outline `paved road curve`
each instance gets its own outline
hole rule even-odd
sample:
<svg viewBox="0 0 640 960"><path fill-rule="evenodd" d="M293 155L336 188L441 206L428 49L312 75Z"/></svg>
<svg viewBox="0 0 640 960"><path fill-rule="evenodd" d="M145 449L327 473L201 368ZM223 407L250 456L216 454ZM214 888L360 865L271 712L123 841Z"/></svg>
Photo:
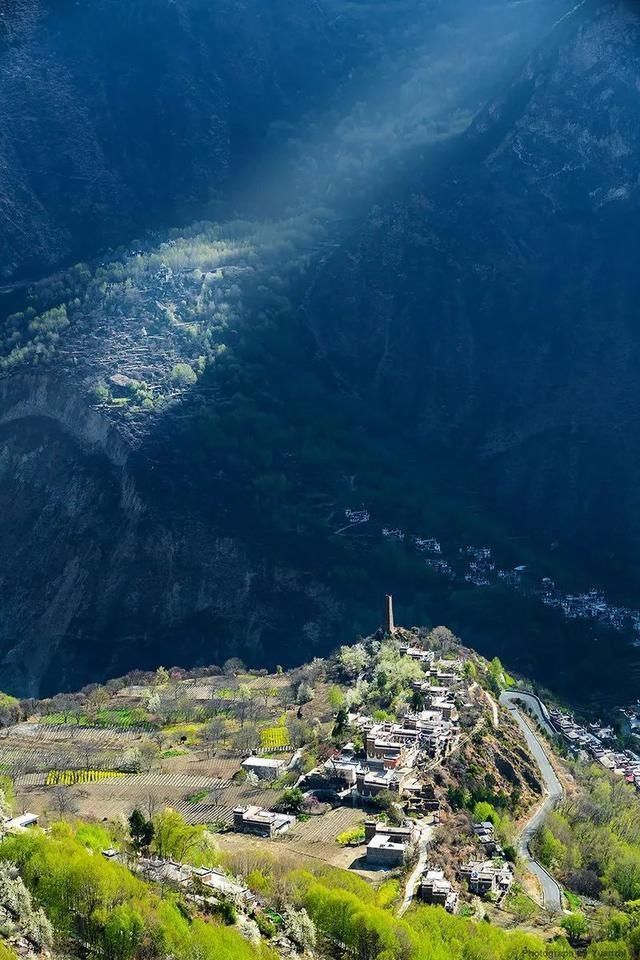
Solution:
<svg viewBox="0 0 640 960"><path fill-rule="evenodd" d="M543 723L547 726L538 699L525 693L504 691L500 698L500 702L509 709L522 731L531 752L539 767L545 785L547 796L524 827L518 842L518 853L527 863L530 869L539 880L542 888L544 906L549 910L560 911L562 907L562 892L557 882L529 853L529 843L544 818L563 795L563 788L547 756L540 740L524 720L513 701L519 699L525 701Z"/></svg>
<svg viewBox="0 0 640 960"><path fill-rule="evenodd" d="M511 702L519 700L524 702L528 708L533 714L540 725L552 737L556 736L557 732L551 724L549 714L547 709L540 699L535 695L525 692L520 692L515 691L506 691L503 695L503 702L509 701ZM517 706L517 702L513 705Z"/></svg>

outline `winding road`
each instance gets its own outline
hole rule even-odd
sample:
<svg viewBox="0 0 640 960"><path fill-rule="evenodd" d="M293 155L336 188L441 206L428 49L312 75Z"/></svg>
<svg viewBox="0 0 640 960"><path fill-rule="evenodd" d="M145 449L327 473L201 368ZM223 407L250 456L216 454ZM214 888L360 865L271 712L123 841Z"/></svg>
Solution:
<svg viewBox="0 0 640 960"><path fill-rule="evenodd" d="M528 746L539 767L545 786L546 797L537 808L521 832L518 842L518 852L531 871L540 880L544 908L557 912L562 910L562 890L556 880L529 853L529 843L545 817L563 795L563 788L548 758L541 741L524 720L514 701L524 701L532 710L543 726L553 732L544 713L543 706L536 696L516 691L505 691L501 694L500 701L512 714L521 729Z"/></svg>

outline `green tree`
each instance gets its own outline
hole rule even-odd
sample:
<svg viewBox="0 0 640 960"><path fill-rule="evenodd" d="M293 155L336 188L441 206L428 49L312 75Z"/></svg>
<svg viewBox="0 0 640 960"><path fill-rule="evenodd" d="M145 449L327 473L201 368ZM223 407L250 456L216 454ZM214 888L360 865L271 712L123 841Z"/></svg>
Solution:
<svg viewBox="0 0 640 960"><path fill-rule="evenodd" d="M489 665L488 672L488 682L491 689L497 697L506 686L506 675L503 667L498 657L494 657Z"/></svg>
<svg viewBox="0 0 640 960"><path fill-rule="evenodd" d="M339 711L344 705L345 700L343 692L338 686L334 685L330 689L328 693L328 701L331 708L334 712Z"/></svg>
<svg viewBox="0 0 640 960"><path fill-rule="evenodd" d="M19 701L15 698L0 691L0 727L5 727L16 723L20 720L21 714Z"/></svg>
<svg viewBox="0 0 640 960"><path fill-rule="evenodd" d="M340 737L346 729L348 724L348 713L345 707L341 707L337 712L332 732L332 737Z"/></svg>
<svg viewBox="0 0 640 960"><path fill-rule="evenodd" d="M473 660L469 660L465 661L463 670L465 678L472 682L476 681L478 673L476 665Z"/></svg>
<svg viewBox="0 0 640 960"><path fill-rule="evenodd" d="M369 657L363 644L359 643L352 646L341 646L338 656L338 662L342 670L348 679L353 679L356 677L365 669L369 662Z"/></svg>
<svg viewBox="0 0 640 960"><path fill-rule="evenodd" d="M403 818L402 812L398 805L398 795L388 790L381 790L371 801L371 805L374 809L386 814L391 822L396 823L400 823Z"/></svg>
<svg viewBox="0 0 640 960"><path fill-rule="evenodd" d="M574 945L586 938L589 932L589 922L583 913L579 912L572 912L562 918L560 925L566 932L570 943Z"/></svg>
<svg viewBox="0 0 640 960"><path fill-rule="evenodd" d="M298 787L293 787L283 791L283 792L277 803L278 809L283 811L296 813L300 811L304 800L304 794Z"/></svg>
<svg viewBox="0 0 640 960"><path fill-rule="evenodd" d="M170 681L170 676L168 671L164 666L159 666L155 672L154 681L153 681L155 686L166 686Z"/></svg>
<svg viewBox="0 0 640 960"><path fill-rule="evenodd" d="M143 814L138 808L134 808L128 819L130 837L133 848L139 853L148 850L153 840L155 831L153 822L145 818Z"/></svg>
<svg viewBox="0 0 640 960"><path fill-rule="evenodd" d="M176 363L172 369L171 374L171 379L177 384L181 386L189 386L195 384L197 381L197 374L189 364L183 363Z"/></svg>
<svg viewBox="0 0 640 960"><path fill-rule="evenodd" d="M165 809L154 816L153 821L154 830L153 849L162 859L173 859L179 862L188 862L196 866L213 866L218 859L215 849L213 837L203 825L193 826L187 823L179 812L172 809Z"/></svg>
<svg viewBox="0 0 640 960"><path fill-rule="evenodd" d="M104 931L103 938L105 954L111 960L129 960L136 955L141 944L145 928L144 920L140 913L129 904L125 903L116 906L104 916Z"/></svg>

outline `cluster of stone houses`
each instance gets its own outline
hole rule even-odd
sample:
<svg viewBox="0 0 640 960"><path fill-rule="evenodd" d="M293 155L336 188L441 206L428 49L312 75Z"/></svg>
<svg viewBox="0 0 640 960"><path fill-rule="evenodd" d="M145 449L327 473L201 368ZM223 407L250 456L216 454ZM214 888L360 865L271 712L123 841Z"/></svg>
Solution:
<svg viewBox="0 0 640 960"><path fill-rule="evenodd" d="M612 727L593 722L585 726L579 725L572 716L550 708L549 714L552 725L572 751L576 753L583 751L609 771L623 777L640 791L640 756L630 750L620 750L616 748L615 732Z"/></svg>
<svg viewBox="0 0 640 960"><path fill-rule="evenodd" d="M493 896L497 899L501 899L509 890L513 882L513 869L510 863L498 858L486 860L472 860L460 868L459 873L461 880L466 881L470 892L480 896Z"/></svg>
<svg viewBox="0 0 640 960"><path fill-rule="evenodd" d="M441 760L449 754L456 742L458 731L454 720L445 718L442 709L428 709L404 714L401 721L396 723L389 722L373 723L364 730L367 759L402 759L406 762L414 761L420 752L430 759Z"/></svg>
<svg viewBox="0 0 640 960"><path fill-rule="evenodd" d="M459 872L460 877L468 883L470 892L480 895L492 894L500 898L508 891L513 881L513 866L504 859L504 852L496 837L493 823L489 821L473 822L473 832L482 847L485 860L471 861L461 868Z"/></svg>
<svg viewBox="0 0 640 960"><path fill-rule="evenodd" d="M424 783L422 773L424 768L445 760L454 749L460 737L458 703L463 687L463 661L438 659L435 653L410 640L400 645L400 653L422 664L423 675L412 683L412 710L408 710L396 721L380 721L359 712L349 714L348 725L362 737L362 747L358 749L351 741L304 777L304 786L310 789L335 791L343 801L355 803L370 801L384 791L391 791L412 811L432 814L438 819L440 804L431 785ZM365 823L366 860L368 864L388 868L402 866L416 841L415 829L409 820L404 826L392 826L371 820ZM387 597L386 634L395 632L391 598ZM444 899L453 910L458 900L454 890L452 895ZM437 885L439 898L444 886Z"/></svg>
<svg viewBox="0 0 640 960"><path fill-rule="evenodd" d="M458 879L466 884L470 892L479 896L490 896L497 900L501 900L513 884L513 867L504 859L502 849L495 836L493 824L488 822L473 823L473 832L483 850L484 859L472 859L457 870ZM442 906L451 913L456 911L459 899L459 894L453 883L445 877L443 870L428 867L421 879L419 890L420 899L425 903Z"/></svg>
<svg viewBox="0 0 640 960"><path fill-rule="evenodd" d="M409 643L400 646L400 653L413 659L416 660L424 665L433 664L435 657L434 651L424 649L423 647Z"/></svg>
<svg viewBox="0 0 640 960"><path fill-rule="evenodd" d="M440 761L446 758L454 748L459 738L458 713L454 694L461 681L460 663L456 661L441 661L436 664L434 653L416 646L406 645L400 648L404 654L420 661L425 665L425 676L413 683L413 692L420 695L421 709L408 712L397 722L388 721L376 722L372 717L359 714L351 714L348 721L363 735L364 753L356 751L352 743L346 744L339 754L327 760L321 769L314 771L315 776L335 784L343 798L371 799L386 789L396 793L401 797L423 799L426 804L430 798L422 797L422 782L416 771L421 762Z"/></svg>
<svg viewBox="0 0 640 960"><path fill-rule="evenodd" d="M195 884L200 884L204 892L208 889L212 896L223 896L244 904L250 904L256 900L255 896L247 887L226 875L223 871L213 868L199 867L169 859L153 857L141 857L136 861L135 869L151 881L161 884L169 884L191 890ZM101 854L105 859L125 863L125 855L113 849L104 849Z"/></svg>
<svg viewBox="0 0 640 960"><path fill-rule="evenodd" d="M459 735L456 706L452 703L445 709L429 709L405 714L399 722L376 722L370 717L353 717L362 732L364 743L364 756L350 743L346 744L337 756L328 759L320 772L329 781L338 781L343 796L355 799L371 799L386 789L396 793L401 797L420 796L422 789L421 779L416 775L419 760L444 760L455 747Z"/></svg>
<svg viewBox="0 0 640 960"><path fill-rule="evenodd" d="M401 797L413 788L418 789L420 785L412 773L417 756L417 749L404 744L390 743L381 740L376 743L374 738L371 742L371 749L367 750L364 757L357 751L352 743L346 744L336 756L328 759L319 770L313 771L307 778L307 784L322 787L335 784L342 799L361 800L372 799L383 791L389 790Z"/></svg>
<svg viewBox="0 0 640 960"><path fill-rule="evenodd" d="M474 834L482 846L486 855L490 857L502 856L503 850L496 838L494 826L491 820L473 823L473 830Z"/></svg>

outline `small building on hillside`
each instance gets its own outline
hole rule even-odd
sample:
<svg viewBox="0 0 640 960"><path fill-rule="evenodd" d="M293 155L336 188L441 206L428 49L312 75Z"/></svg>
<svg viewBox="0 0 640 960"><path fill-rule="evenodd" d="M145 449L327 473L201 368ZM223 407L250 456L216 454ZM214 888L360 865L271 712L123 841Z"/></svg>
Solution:
<svg viewBox="0 0 640 960"><path fill-rule="evenodd" d="M410 768L402 767L387 767L382 763L376 764L370 761L356 770L356 776L355 793L362 798L367 799L373 798L383 791L389 791L397 793L402 796L406 787L412 780L412 772Z"/></svg>
<svg viewBox="0 0 640 960"><path fill-rule="evenodd" d="M285 766L285 760L255 756L251 756L242 761L241 767L247 772L255 774L259 779L268 780L276 779L283 771Z"/></svg>
<svg viewBox="0 0 640 960"><path fill-rule="evenodd" d="M405 656L409 657L422 663L433 663L435 656L434 652L412 644L404 644L400 646L400 653Z"/></svg>
<svg viewBox="0 0 640 960"><path fill-rule="evenodd" d="M397 867L403 865L414 836L414 831L412 827L396 827L373 821L365 821L365 838L367 842L366 857L367 864L374 866L383 866L389 868Z"/></svg>
<svg viewBox="0 0 640 960"><path fill-rule="evenodd" d="M500 897L507 893L513 882L513 874L511 866L502 860L489 860L485 861L471 861L460 869L460 877L468 882L469 891L480 896L493 895Z"/></svg>
<svg viewBox="0 0 640 960"><path fill-rule="evenodd" d="M38 816L33 813L26 812L8 820L4 824L5 830L9 832L19 832L35 826L38 824Z"/></svg>
<svg viewBox="0 0 640 960"><path fill-rule="evenodd" d="M366 820L364 824L365 834L365 842L369 842L376 836L381 834L408 845L413 841L415 834L415 829L412 825L406 826L396 826L373 820Z"/></svg>
<svg viewBox="0 0 640 960"><path fill-rule="evenodd" d="M495 836L494 825L489 821L473 823L473 830L474 834L482 845L487 856L494 857L503 853L502 849Z"/></svg>
<svg viewBox="0 0 640 960"><path fill-rule="evenodd" d="M252 834L267 838L271 838L287 831L296 820L294 816L277 813L252 805L250 806L241 806L234 809L233 814L233 827L235 831Z"/></svg>
<svg viewBox="0 0 640 960"><path fill-rule="evenodd" d="M395 840L384 834L376 834L366 847L366 858L367 864L374 866L383 866L389 868L399 867L404 864L406 849L406 845L402 842Z"/></svg>
<svg viewBox="0 0 640 960"><path fill-rule="evenodd" d="M485 821L481 822L473 822L473 831L482 843L494 839L494 824L490 821Z"/></svg>
<svg viewBox="0 0 640 960"><path fill-rule="evenodd" d="M419 890L420 899L427 904L442 906L450 913L454 913L457 908L458 902L458 894L451 882L444 877L444 871L440 870L428 870L423 876Z"/></svg>

